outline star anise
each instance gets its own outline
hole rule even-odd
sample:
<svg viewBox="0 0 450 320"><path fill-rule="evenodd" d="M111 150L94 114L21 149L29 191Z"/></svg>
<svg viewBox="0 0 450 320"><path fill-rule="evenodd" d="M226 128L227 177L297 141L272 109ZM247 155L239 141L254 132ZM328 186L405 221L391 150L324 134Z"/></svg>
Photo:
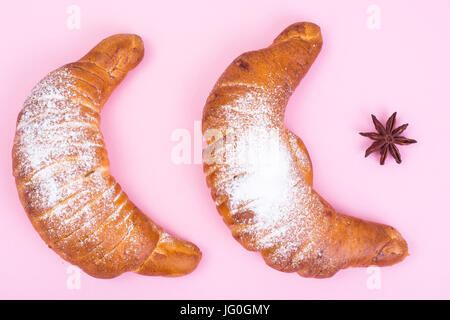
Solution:
<svg viewBox="0 0 450 320"><path fill-rule="evenodd" d="M418 142L416 140L410 139L399 135L407 128L408 124L404 124L394 129L396 117L397 112L394 112L389 118L386 123L385 128L374 115L371 115L374 124L377 131L378 132L362 133L359 134L366 137L376 141L366 150L365 157L366 157L373 152L379 151L381 155L380 160L380 164L383 165L387 156L388 151L390 153L397 163L401 163L401 156L396 144L401 145L407 145Z"/></svg>

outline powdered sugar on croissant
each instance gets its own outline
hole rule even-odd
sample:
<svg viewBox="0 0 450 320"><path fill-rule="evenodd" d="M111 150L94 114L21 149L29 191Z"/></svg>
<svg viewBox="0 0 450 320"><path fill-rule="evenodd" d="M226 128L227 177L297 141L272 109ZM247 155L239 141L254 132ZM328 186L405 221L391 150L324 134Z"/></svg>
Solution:
<svg viewBox="0 0 450 320"><path fill-rule="evenodd" d="M199 249L193 244L170 236L148 218L131 202L110 173L106 149L100 129L100 111L110 94L130 70L140 62L144 52L142 40L136 35L115 35L104 40L79 61L67 65L51 73L37 84L26 101L18 119L13 151L13 170L20 198L33 225L47 244L66 260L79 266L93 277L110 278L128 271L149 275L177 276L189 273L197 266L201 256Z"/></svg>
<svg viewBox="0 0 450 320"><path fill-rule="evenodd" d="M261 251L266 263L280 271L297 272L302 276L323 278L331 276L341 269L349 267L376 265L389 265L401 261L407 254L407 244L396 230L388 226L369 222L336 213L331 206L312 189L312 169L308 153L302 141L284 127L284 111L290 96L319 53L322 43L319 26L309 23L297 23L282 32L268 48L246 53L235 59L219 79L208 98L203 115L203 132L209 146L204 150L204 170L207 176L207 182L218 209L237 240L249 250Z"/></svg>

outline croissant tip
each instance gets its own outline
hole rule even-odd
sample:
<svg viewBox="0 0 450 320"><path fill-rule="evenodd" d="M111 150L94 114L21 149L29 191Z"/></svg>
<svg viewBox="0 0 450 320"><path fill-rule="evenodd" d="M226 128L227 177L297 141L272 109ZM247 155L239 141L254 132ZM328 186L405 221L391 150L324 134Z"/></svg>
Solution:
<svg viewBox="0 0 450 320"><path fill-rule="evenodd" d="M171 236L169 241L159 243L147 261L135 272L145 275L154 275L176 277L187 275L196 269L202 257L202 253L197 246L190 242L181 240Z"/></svg>
<svg viewBox="0 0 450 320"><path fill-rule="evenodd" d="M137 66L143 58L145 50L143 41L141 37L135 34L115 34L104 39L92 49L82 58L78 61L90 61L95 60L97 64L108 70L114 70L119 69L127 72Z"/></svg>
<svg viewBox="0 0 450 320"><path fill-rule="evenodd" d="M315 46L318 44L319 48L322 43L322 39L321 30L319 26L313 23L309 22L298 22L289 26L284 30L282 32L273 42L276 43L283 42L292 39L300 39L306 42L310 43Z"/></svg>
<svg viewBox="0 0 450 320"><path fill-rule="evenodd" d="M389 266L401 262L405 257L409 256L408 248L408 244L398 231L391 227L388 227L387 231L389 238L387 242L379 251L376 257L375 256L375 261L378 266Z"/></svg>

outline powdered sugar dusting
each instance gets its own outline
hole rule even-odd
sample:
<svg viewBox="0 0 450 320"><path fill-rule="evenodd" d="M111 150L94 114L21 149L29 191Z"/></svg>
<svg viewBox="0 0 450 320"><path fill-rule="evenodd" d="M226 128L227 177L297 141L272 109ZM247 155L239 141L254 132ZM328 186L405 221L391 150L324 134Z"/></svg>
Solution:
<svg viewBox="0 0 450 320"><path fill-rule="evenodd" d="M49 75L36 85L25 102L24 107L18 119L14 153L17 160L14 170L15 176L24 179L24 187L31 213L44 211L48 210L78 190L80 185L77 184L84 175L99 168L101 164L101 159L99 155L104 146L97 119L82 110L77 103L76 94L73 90L73 82L69 69L62 68Z"/></svg>
<svg viewBox="0 0 450 320"><path fill-rule="evenodd" d="M32 218L32 222L46 241L69 261L76 263L85 259L92 259L93 263L108 253L108 257L117 255L113 249L119 241L127 240L126 250L130 254L136 253L136 244L132 243L134 238L127 239L122 233L130 234L135 225L130 217L134 211L132 205L123 210L128 202L119 186L109 174L104 143L100 130L100 120L95 102L82 89L77 87L78 78L73 76L68 68L64 67L49 75L36 85L27 99L18 119L13 155L15 164L14 171L18 184L19 193L26 203L26 209Z"/></svg>
<svg viewBox="0 0 450 320"><path fill-rule="evenodd" d="M157 233L162 231L150 221L145 219L142 214L128 199L109 172L108 161L102 135L100 131L100 105L109 91L103 92L105 82L98 86L98 76L93 80L90 68L76 67L77 62L52 72L37 84L26 101L18 118L13 151L13 173L15 177L20 198L36 229L49 246L65 259L80 266L87 272L95 276L111 277L127 271L135 271L148 257L155 244ZM165 242L173 241L169 235L164 234L160 241ZM117 85L112 81L111 86Z"/></svg>
<svg viewBox="0 0 450 320"><path fill-rule="evenodd" d="M314 242L322 231L314 229L316 215L312 213L324 210L319 198L312 192L312 188L308 185L299 168L299 164L305 168L310 168L308 156L298 148L294 136L283 127L283 110L278 109L272 97L268 97L256 88L234 97L230 103L214 107L214 112L210 112L221 119L216 121L212 116L206 120L212 123L224 123L221 132L226 132L226 136L213 142L204 152L205 171L211 180L214 198L219 207L225 198L230 218L234 221L230 226L235 236L245 242L246 247L255 250L272 250L270 256L271 263L282 267L289 263L300 263L318 248Z"/></svg>

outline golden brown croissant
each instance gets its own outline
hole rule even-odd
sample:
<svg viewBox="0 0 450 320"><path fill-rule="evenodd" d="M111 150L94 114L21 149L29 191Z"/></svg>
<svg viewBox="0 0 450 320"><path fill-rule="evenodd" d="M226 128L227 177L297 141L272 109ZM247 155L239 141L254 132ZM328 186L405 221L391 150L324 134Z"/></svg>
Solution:
<svg viewBox="0 0 450 320"><path fill-rule="evenodd" d="M201 257L201 252L195 245L169 235L146 216L131 202L110 173L106 149L100 129L100 110L114 89L123 79L143 58L144 50L142 39L135 35L121 34L112 36L102 41L85 56L76 62L68 64L52 72L33 89L18 117L16 133L13 150L13 170L20 199L33 225L45 242L64 259L78 266L94 277L111 278L128 271L146 275L178 276L187 274L194 270Z"/></svg>
<svg viewBox="0 0 450 320"><path fill-rule="evenodd" d="M284 30L268 48L245 53L235 59L218 80L207 100L203 115L202 130L208 145L204 151L204 169L211 192L219 212L237 240L248 250L260 251L267 264L280 271L296 272L302 276L321 278L330 277L340 269L373 265L385 266L400 262L407 254L407 243L395 229L386 225L368 222L338 213L312 189L312 169L308 153L302 141L284 127L284 113L289 98L319 53L322 43L320 28L313 23L296 23Z"/></svg>

